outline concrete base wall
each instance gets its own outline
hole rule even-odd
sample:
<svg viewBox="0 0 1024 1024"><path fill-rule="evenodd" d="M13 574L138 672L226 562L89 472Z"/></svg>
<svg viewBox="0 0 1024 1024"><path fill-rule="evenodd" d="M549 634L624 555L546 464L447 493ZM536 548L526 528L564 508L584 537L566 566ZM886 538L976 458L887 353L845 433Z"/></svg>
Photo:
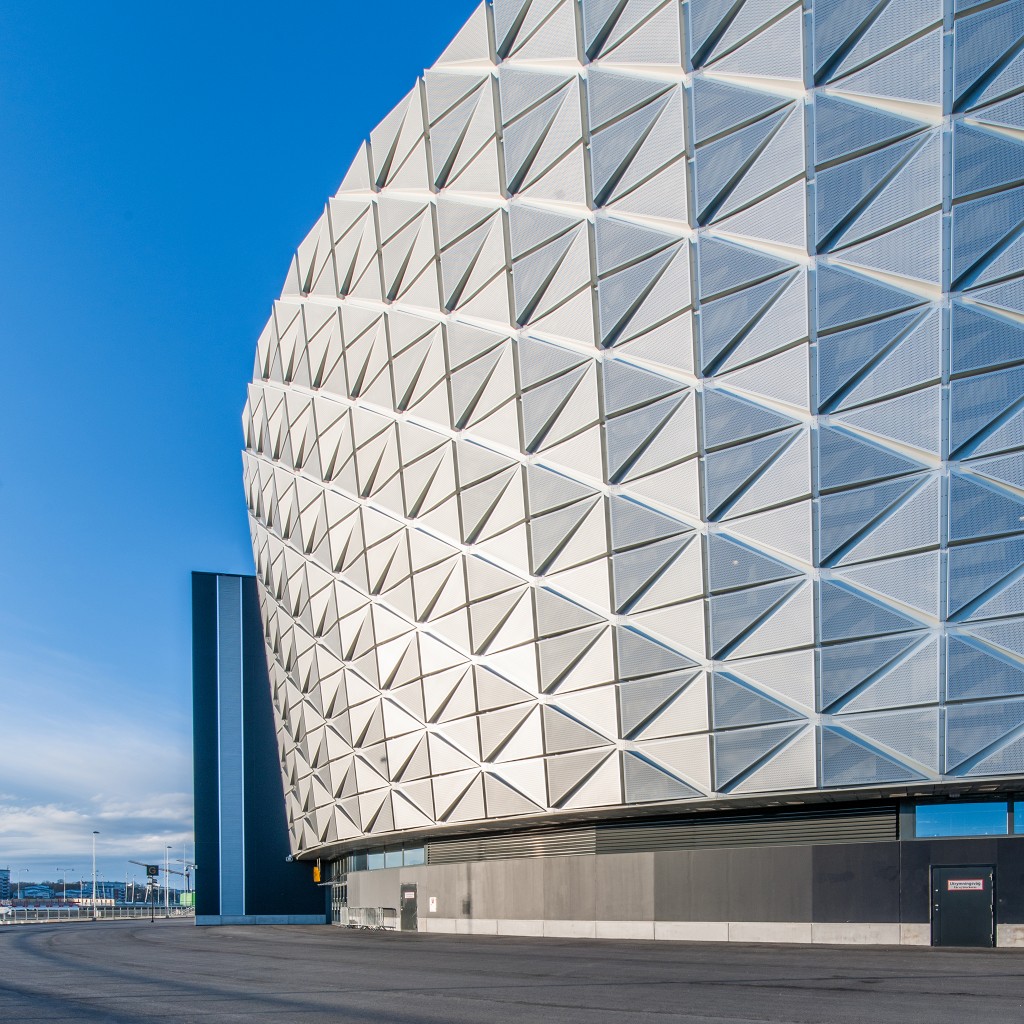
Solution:
<svg viewBox="0 0 1024 1024"><path fill-rule="evenodd" d="M482 920L428 917L420 922L421 930L432 933L506 935L541 937L716 942L866 945L901 945L901 927L897 924L820 925L788 922L701 922Z"/></svg>
<svg viewBox="0 0 1024 1024"><path fill-rule="evenodd" d="M811 924L791 922L684 922L497 920L428 917L420 921L420 930L425 932L470 935L497 935L538 937L684 941L705 943L713 942L866 945L931 945L930 926L883 923L845 924ZM999 925L997 931L997 946L1024 948L1024 925Z"/></svg>
<svg viewBox="0 0 1024 1024"><path fill-rule="evenodd" d="M237 916L219 915L197 915L195 921L197 926L261 925L325 925L327 920L325 915L241 915Z"/></svg>
<svg viewBox="0 0 1024 1024"><path fill-rule="evenodd" d="M1000 947L1015 947L1019 948L1024 947L1024 925L1014 924L1001 924L997 926L996 944Z"/></svg>

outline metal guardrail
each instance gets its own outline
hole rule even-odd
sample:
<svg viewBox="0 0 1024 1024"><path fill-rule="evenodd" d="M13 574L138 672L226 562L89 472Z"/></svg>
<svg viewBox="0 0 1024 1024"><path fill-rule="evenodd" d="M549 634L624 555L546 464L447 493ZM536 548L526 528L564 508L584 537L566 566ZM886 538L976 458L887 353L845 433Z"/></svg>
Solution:
<svg viewBox="0 0 1024 1024"><path fill-rule="evenodd" d="M14 908L0 908L0 926L44 923L73 922L87 921L93 918L92 907L56 907L34 908L16 907ZM95 915L97 920L137 920L148 919L152 916L157 919L174 918L191 918L196 915L193 907L172 907L166 914L163 907L154 908L138 906L98 907ZM2 912L9 909L9 913Z"/></svg>
<svg viewBox="0 0 1024 1024"><path fill-rule="evenodd" d="M341 907L337 918L333 923L341 927L367 929L396 930L398 926L398 912L396 908L363 908Z"/></svg>

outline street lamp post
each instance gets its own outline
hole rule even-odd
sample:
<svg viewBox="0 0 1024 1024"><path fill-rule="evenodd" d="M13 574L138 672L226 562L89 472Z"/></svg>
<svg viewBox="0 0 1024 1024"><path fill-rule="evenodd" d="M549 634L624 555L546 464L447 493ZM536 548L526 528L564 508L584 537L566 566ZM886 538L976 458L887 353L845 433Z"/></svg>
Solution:
<svg viewBox="0 0 1024 1024"><path fill-rule="evenodd" d="M20 878L17 881L17 885L18 899L20 900L23 894L22 885ZM19 875L22 873L28 873L29 869L26 868L18 869L17 875Z"/></svg>
<svg viewBox="0 0 1024 1024"><path fill-rule="evenodd" d="M169 844L165 848L165 865L164 886L165 918L169 918L169 855L172 848Z"/></svg>
<svg viewBox="0 0 1024 1024"><path fill-rule="evenodd" d="M57 869L59 873L63 873L63 902L67 902L67 872L76 870L73 868L59 868Z"/></svg>
<svg viewBox="0 0 1024 1024"><path fill-rule="evenodd" d="M96 838L100 833L95 830L92 833L92 917L93 921L97 921L97 901L96 888L97 884L96 861Z"/></svg>

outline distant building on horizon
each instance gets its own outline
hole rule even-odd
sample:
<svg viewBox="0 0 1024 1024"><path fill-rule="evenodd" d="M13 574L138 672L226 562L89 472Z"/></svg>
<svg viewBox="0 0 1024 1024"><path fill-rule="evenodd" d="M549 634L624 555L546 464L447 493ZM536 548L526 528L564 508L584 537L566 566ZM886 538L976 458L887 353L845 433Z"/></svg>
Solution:
<svg viewBox="0 0 1024 1024"><path fill-rule="evenodd" d="M11 898L10 875L10 868L4 868L0 870L0 900L8 900Z"/></svg>
<svg viewBox="0 0 1024 1024"><path fill-rule="evenodd" d="M21 899L42 900L50 900L54 898L54 891L50 886L39 884L28 884L21 886L19 896Z"/></svg>

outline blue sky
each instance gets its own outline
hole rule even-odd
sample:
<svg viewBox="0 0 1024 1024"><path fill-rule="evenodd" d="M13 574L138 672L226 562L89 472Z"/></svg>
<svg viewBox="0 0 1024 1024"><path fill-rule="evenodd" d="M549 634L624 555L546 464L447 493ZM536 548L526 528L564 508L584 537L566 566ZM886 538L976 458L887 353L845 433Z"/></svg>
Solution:
<svg viewBox="0 0 1024 1024"><path fill-rule="evenodd" d="M191 839L190 571L252 571L241 479L241 412L257 339L296 246L337 187L360 142L437 56L474 8L475 2L359 4L338 0L285 3L180 0L168 5L35 0L0 8L0 308L5 387L0 405L0 529L5 540L0 576L0 862L35 878L63 867L87 868L90 832L99 828L100 872L123 879L126 858L149 860Z"/></svg>

